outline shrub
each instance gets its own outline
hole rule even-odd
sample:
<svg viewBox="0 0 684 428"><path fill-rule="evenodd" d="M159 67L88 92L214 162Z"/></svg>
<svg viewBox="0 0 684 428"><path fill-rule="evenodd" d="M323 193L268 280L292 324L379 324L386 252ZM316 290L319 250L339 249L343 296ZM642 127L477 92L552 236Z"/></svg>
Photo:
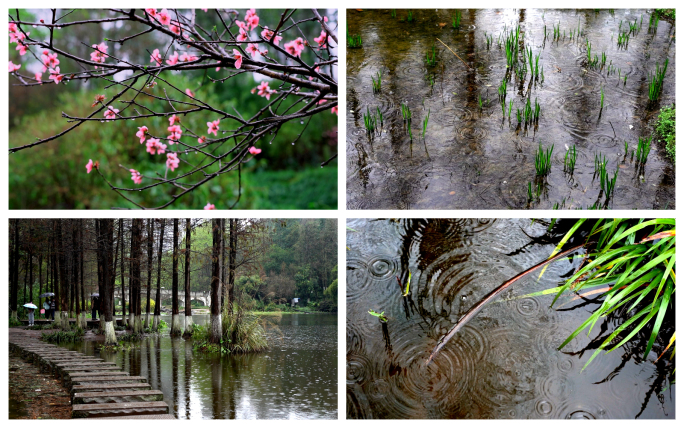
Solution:
<svg viewBox="0 0 684 428"><path fill-rule="evenodd" d="M662 108L656 122L655 129L660 141L665 143L665 147L668 155L675 163L675 154L676 150L675 137L675 125L676 119L675 105Z"/></svg>

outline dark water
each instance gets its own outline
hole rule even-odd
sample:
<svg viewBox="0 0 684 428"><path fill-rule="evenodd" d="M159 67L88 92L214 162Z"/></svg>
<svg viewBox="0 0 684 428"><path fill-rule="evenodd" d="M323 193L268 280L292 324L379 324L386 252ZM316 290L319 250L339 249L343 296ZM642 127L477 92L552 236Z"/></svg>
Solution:
<svg viewBox="0 0 684 428"><path fill-rule="evenodd" d="M648 34L649 11L643 10L588 11L566 10L462 10L461 30L451 29L454 11L425 9L414 11L416 23L401 22L408 12L397 9L397 18L392 18L389 10L348 10L348 33L362 35L363 49L347 49L347 204L349 209L550 209L555 203L567 208L607 207L617 209L674 209L674 171L658 144L654 144L644 168L640 168L629 156L637 147L638 137L651 134L650 122L661 107L675 101L675 31L672 25L661 20L655 34ZM498 36L519 23L521 29L520 46L531 47L534 55L541 53L539 64L544 70L544 82L530 84L529 70L524 82L511 80L506 91L506 117L503 121L497 90L507 70L505 50L497 45ZM535 183L535 154L541 142L545 149L554 144L551 174L539 183L544 187L540 199L528 202L528 183ZM615 192L607 204L594 171L595 154L606 156L609 175L619 170ZM518 129L516 112L528 97L541 103L541 116L537 129ZM661 97L655 108L648 108L648 75L668 57L669 61ZM364 127L363 112L380 108L385 119L382 131L370 140ZM639 20L644 19L640 32L630 38L626 49L617 48L617 35L620 22ZM586 38L592 43L592 56L607 53L606 67L601 71L586 67ZM562 172L566 147L576 146L577 162L573 176ZM406 103L412 111L413 145L404 129L400 104ZM434 43L438 62L435 67L427 67L424 60ZM382 92L373 95L371 77L382 72ZM570 40L569 31L577 28L578 20L585 35ZM559 24L565 39L553 41L553 25ZM430 114L425 141L419 135L429 110ZM467 63L469 69L436 38L442 40ZM494 36L494 45L486 49L485 34ZM625 85L618 77L617 68L629 77ZM604 107L599 118L601 87L604 91ZM490 103L479 111L478 98ZM515 101L509 122L508 102ZM550 34L544 44L544 24ZM616 72L606 72L611 60ZM629 155L625 156L624 141L628 141ZM429 77L435 80L432 89L428 83Z"/></svg>
<svg viewBox="0 0 684 428"><path fill-rule="evenodd" d="M549 239L544 225L525 219L499 220L360 220L348 221L347 242L347 414L350 418L636 418L675 418L675 386L664 392L666 374L673 370L672 363L662 360L654 362L664 347L652 351L646 361L642 360L645 343L630 342L609 354L601 354L582 372L583 367L593 353L593 349L586 349L592 339L614 329L621 318L600 321L590 335L580 334L561 351L556 349L597 307L596 303L581 304L563 299L550 310L552 296L516 299L510 298L554 287L578 267L581 258L561 260L549 266L538 283L536 274L519 282L494 302L488 305L450 341L427 368L425 362L440 337L449 330L470 307L496 286L548 257L561 237ZM402 298L395 275L412 272L410 300ZM384 327L369 311L384 312L389 319Z"/></svg>
<svg viewBox="0 0 684 428"><path fill-rule="evenodd" d="M99 356L107 361L115 362L131 374L147 377L153 389L161 390L174 415L180 419L337 419L337 315L291 314L280 317L267 317L277 326L269 328L271 350L261 354L240 356L222 356L193 352L191 340L169 338L168 333L149 337L133 349ZM71 347L90 355L98 355L93 342L85 342ZM193 315L193 321L199 324L208 322L208 316Z"/></svg>

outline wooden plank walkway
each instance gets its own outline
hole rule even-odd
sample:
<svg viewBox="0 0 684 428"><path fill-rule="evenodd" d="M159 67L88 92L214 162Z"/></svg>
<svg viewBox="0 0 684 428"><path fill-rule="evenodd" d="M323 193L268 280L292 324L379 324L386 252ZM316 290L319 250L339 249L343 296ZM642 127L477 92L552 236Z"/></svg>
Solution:
<svg viewBox="0 0 684 428"><path fill-rule="evenodd" d="M152 389L146 378L139 376L132 376L113 363L106 362L99 358L88 356L76 351L69 351L52 344L46 343L18 329L10 329L9 341L10 351L18 354L56 376L60 377L71 391L72 403L72 418L125 419L175 419L169 412L169 406L163 399L162 391Z"/></svg>

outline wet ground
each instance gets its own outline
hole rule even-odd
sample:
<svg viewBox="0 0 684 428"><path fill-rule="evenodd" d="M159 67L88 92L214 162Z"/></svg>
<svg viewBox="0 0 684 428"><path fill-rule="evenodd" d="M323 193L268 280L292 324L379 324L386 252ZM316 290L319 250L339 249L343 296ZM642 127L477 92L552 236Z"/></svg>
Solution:
<svg viewBox="0 0 684 428"><path fill-rule="evenodd" d="M663 148L654 143L645 165L638 163L631 153L637 150L638 138L650 135L659 108L675 102L675 57L674 26L662 20L655 31L649 31L650 10L502 10L462 10L460 29L451 28L455 10L422 9L414 11L414 22L407 22L407 10L372 10L348 10L348 33L362 35L363 48L347 50L347 208L352 209L502 209L549 208L674 209L674 169ZM499 45L499 36L520 25L518 66L522 62L524 49L531 48L544 75L531 79L529 70L516 76L507 65L505 47ZM595 174L595 156L605 157L609 176L619 171L613 196L607 199ZM665 59L669 59L661 96L655 104L648 105L648 78ZM541 114L537 124L518 126L516 112L528 99L540 102ZM541 144L544 149L553 147L551 172L545 177L536 177L535 154ZM370 137L364 126L364 112L382 112L383 124ZM577 152L574 173L564 172L565 151L574 146ZM618 46L618 33L636 20L638 25L625 46ZM592 67L587 64L587 40L591 43L592 57L606 55L605 66ZM401 105L406 104L412 112L412 143L402 118ZM504 114L497 89L504 79L507 83ZM381 90L374 94L371 79L381 73ZM426 53L431 55L434 44L436 65L426 65ZM561 37L553 40L553 26L559 26ZM430 114L424 139L422 135L422 123ZM535 193L530 200L528 187L531 183ZM601 109L601 89L604 93L604 105ZM509 102L514 101L509 119ZM488 49L486 39L493 37Z"/></svg>
<svg viewBox="0 0 684 428"><path fill-rule="evenodd" d="M666 379L673 369L673 362L657 358L666 344L661 344L642 360L647 337L631 341L611 353L599 355L582 371L597 345L591 341L623 322L623 315L600 321L590 335L580 334L559 352L557 348L599 304L562 299L551 309L552 296L514 298L556 286L578 268L581 256L552 263L537 283L538 273L523 280L489 304L445 346L428 367L424 364L439 338L449 330L471 306L498 285L547 258L566 231L547 234L548 225L526 219L403 220L375 220L360 219L348 221L347 242L347 417L362 418L675 418L675 387ZM396 277L411 271L410 296L403 298ZM369 309L388 317L386 325L368 313ZM674 330L674 320L668 331L661 330L661 336L669 338Z"/></svg>

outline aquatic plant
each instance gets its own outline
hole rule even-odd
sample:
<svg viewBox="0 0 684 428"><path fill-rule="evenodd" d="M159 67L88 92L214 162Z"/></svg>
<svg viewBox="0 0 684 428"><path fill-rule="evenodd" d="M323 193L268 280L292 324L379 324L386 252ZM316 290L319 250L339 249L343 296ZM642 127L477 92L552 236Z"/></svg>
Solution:
<svg viewBox="0 0 684 428"><path fill-rule="evenodd" d="M600 154L595 154L595 164L594 175L597 175L600 171L601 167L607 163L607 160L605 156L605 155Z"/></svg>
<svg viewBox="0 0 684 428"><path fill-rule="evenodd" d="M639 137L636 155L637 162L644 164L646 163L651 147L651 136L645 138Z"/></svg>
<svg viewBox="0 0 684 428"><path fill-rule="evenodd" d="M381 77L381 73L377 71L376 76L371 76L372 80L372 85L373 93L379 93L381 90L381 86L382 82ZM377 76L377 81L376 79Z"/></svg>
<svg viewBox="0 0 684 428"><path fill-rule="evenodd" d="M371 315L378 318L379 321L383 323L386 323L388 320L386 316L384 316L384 311L380 313L378 313L371 309L367 312Z"/></svg>
<svg viewBox="0 0 684 428"><path fill-rule="evenodd" d="M358 34L351 34L351 36L347 30L347 47L350 48L361 48L363 44L362 41L362 36Z"/></svg>
<svg viewBox="0 0 684 428"><path fill-rule="evenodd" d="M665 146L668 156L675 162L675 156L676 148L675 144L676 138L675 125L676 113L676 109L674 105L661 108L660 112L655 125L655 131L661 142L665 142L666 146Z"/></svg>
<svg viewBox="0 0 684 428"><path fill-rule="evenodd" d="M543 183L537 183L533 190L533 186L531 182L528 182L527 195L528 193L528 203L539 200L543 189L542 184Z"/></svg>
<svg viewBox="0 0 684 428"><path fill-rule="evenodd" d="M553 145L545 151L543 150L541 142L535 157L535 168L537 176L544 176L549 174L551 169L551 156L555 145Z"/></svg>
<svg viewBox="0 0 684 428"><path fill-rule="evenodd" d="M407 104L401 103L401 108L402 116L404 123L408 123L409 127L410 126L411 120L411 113L410 109Z"/></svg>
<svg viewBox="0 0 684 428"><path fill-rule="evenodd" d="M482 95L478 93L478 104L480 111L483 109L483 102L481 96Z"/></svg>
<svg viewBox="0 0 684 428"><path fill-rule="evenodd" d="M512 68L517 63L518 59L519 45L520 27L518 24L515 29L511 29L505 36L504 44L506 53L507 67Z"/></svg>
<svg viewBox="0 0 684 428"><path fill-rule="evenodd" d="M505 100L506 97L507 83L506 77L504 76L500 85L498 88L498 92L500 99Z"/></svg>
<svg viewBox="0 0 684 428"><path fill-rule="evenodd" d="M397 281L399 284L399 286L402 291L402 296L405 297L409 295L410 293L410 286L411 274L410 270L409 270L407 282L405 287L402 285L400 280L398 276L396 276Z"/></svg>
<svg viewBox="0 0 684 428"><path fill-rule="evenodd" d="M527 55L528 57L531 76L535 79L539 79L539 63L540 53L539 53L535 56L533 56L533 52L530 46L527 50ZM534 57L534 61L533 63L533 59Z"/></svg>
<svg viewBox="0 0 684 428"><path fill-rule="evenodd" d="M407 15L406 22L412 23L410 22L415 22L415 19L412 11L410 9L407 13Z"/></svg>
<svg viewBox="0 0 684 428"><path fill-rule="evenodd" d="M431 55L430 57L430 52L426 53L426 63L427 65L432 67L436 65L436 60L435 45L433 44L431 51Z"/></svg>
<svg viewBox="0 0 684 428"><path fill-rule="evenodd" d="M569 172L567 173L573 174L576 162L577 154L575 144L570 149L566 151L564 162L564 171Z"/></svg>
<svg viewBox="0 0 684 428"><path fill-rule="evenodd" d="M510 118L510 117L513 105L513 100L510 100L508 114L509 120Z"/></svg>
<svg viewBox="0 0 684 428"><path fill-rule="evenodd" d="M663 87L663 82L669 61L669 58L666 58L665 62L663 67L661 68L657 62L656 66L656 70L655 75L651 76L649 74L649 102L656 102L659 97Z"/></svg>
<svg viewBox="0 0 684 428"><path fill-rule="evenodd" d="M622 32L618 32L618 41L617 45L619 49L620 48L626 49L628 45L630 36L630 32L626 31Z"/></svg>
<svg viewBox="0 0 684 428"><path fill-rule="evenodd" d="M601 111L603 109L604 101L604 94L603 87L601 87L600 90L600 107Z"/></svg>
<svg viewBox="0 0 684 428"><path fill-rule="evenodd" d="M612 180L609 176L607 170L607 162L602 162L599 167L600 185L606 197L606 200L610 199L614 191L615 185L619 170L617 167Z"/></svg>
<svg viewBox="0 0 684 428"><path fill-rule="evenodd" d="M557 26L555 25L553 25L553 39L554 41L558 41L560 38L560 21L559 21Z"/></svg>
<svg viewBox="0 0 684 428"><path fill-rule="evenodd" d="M591 230L584 240L587 248L586 261L562 286L547 290L540 293L555 292L552 307L562 295L571 295L573 299L594 296L600 306L560 345L559 349L565 348L576 336L587 329L590 334L592 329L609 315L619 310L629 316L609 334L601 335L605 338L597 347L585 364L583 370L603 351L610 352L623 346L643 330L650 329L647 345L643 349L643 360L647 359L660 332L666 315L674 310L674 295L676 287L675 264L676 242L675 219L597 219L592 226ZM580 219L563 237L551 256L555 255L580 229L586 219ZM662 355L675 342L673 333ZM609 322L608 327L615 325Z"/></svg>
<svg viewBox="0 0 684 428"><path fill-rule="evenodd" d="M370 112L369 108L367 106L367 111L364 115L364 125L368 135L371 135L376 131L378 119L375 114Z"/></svg>
<svg viewBox="0 0 684 428"><path fill-rule="evenodd" d="M649 22L648 32L651 33L656 33L660 18L658 13L655 12L651 14Z"/></svg>
<svg viewBox="0 0 684 428"><path fill-rule="evenodd" d="M384 125L383 116L383 115L379 107L376 107L377 111L377 116L379 120L381 127Z"/></svg>
<svg viewBox="0 0 684 428"><path fill-rule="evenodd" d="M392 9L391 12L391 16L392 18L396 18L396 9Z"/></svg>
<svg viewBox="0 0 684 428"><path fill-rule="evenodd" d="M424 140L425 138L425 136L429 119L430 113L430 109L428 112L427 118L426 116L423 122L423 129L422 136Z"/></svg>
<svg viewBox="0 0 684 428"><path fill-rule="evenodd" d="M493 40L493 36L491 34L488 36L485 30L485 35L486 49L489 50Z"/></svg>
<svg viewBox="0 0 684 428"><path fill-rule="evenodd" d="M456 14L453 18L452 16L452 26L455 30L456 29L460 28L461 24L461 12L460 10L456 10Z"/></svg>

